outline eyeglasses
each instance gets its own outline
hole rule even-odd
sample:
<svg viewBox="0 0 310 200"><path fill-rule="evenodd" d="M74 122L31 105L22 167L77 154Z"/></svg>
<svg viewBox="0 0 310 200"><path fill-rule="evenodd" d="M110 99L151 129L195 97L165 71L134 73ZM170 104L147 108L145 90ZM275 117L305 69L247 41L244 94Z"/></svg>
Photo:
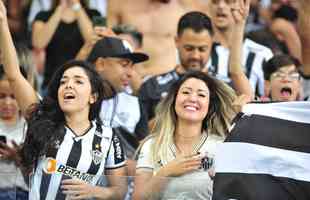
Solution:
<svg viewBox="0 0 310 200"><path fill-rule="evenodd" d="M300 74L298 72L286 73L279 71L278 72L274 72L271 76L274 78L279 79L283 79L287 77L290 80L299 80L300 78Z"/></svg>

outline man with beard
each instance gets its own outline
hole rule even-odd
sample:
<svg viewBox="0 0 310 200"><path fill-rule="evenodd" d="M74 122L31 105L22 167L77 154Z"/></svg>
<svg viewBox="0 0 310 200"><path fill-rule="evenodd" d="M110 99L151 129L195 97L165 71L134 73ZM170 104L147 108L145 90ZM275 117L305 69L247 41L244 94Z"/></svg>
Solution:
<svg viewBox="0 0 310 200"><path fill-rule="evenodd" d="M150 55L150 60L144 64L145 70L141 71L143 77L147 75L156 75L168 72L173 69L176 64L176 52L173 40L175 36L177 24L180 17L187 12L191 10L200 10L204 9L205 4L204 0L135 0L134 2L130 0L114 0L112 1L108 1L108 26L112 27L119 24L129 24L135 26L142 33L144 38L142 51Z"/></svg>
<svg viewBox="0 0 310 200"><path fill-rule="evenodd" d="M214 31L214 45L212 49L210 59L208 65L209 71L215 75L219 78L229 83L231 82L228 71L228 63L230 51L229 48L229 43L231 36L233 27L232 16L231 12L233 8L235 1L233 0L209 0L208 7L208 12L211 18ZM264 76L262 68L263 63L270 59L273 55L272 51L268 48L253 41L247 38L246 38L243 43L242 65L244 66L244 70L246 74L250 81L252 88L255 92L259 96L263 95L264 91Z"/></svg>
<svg viewBox="0 0 310 200"><path fill-rule="evenodd" d="M169 89L179 78L184 73L194 70L206 70L205 66L208 61L213 42L212 41L213 31L210 18L203 13L199 12L189 12L181 17L177 29L177 35L175 39L175 43L180 59L180 64L176 65L175 69L167 73L152 77L142 84L139 94L139 99L142 109L142 113L145 119L151 120L155 114L155 108L161 99L166 96ZM231 60L230 65L230 72L234 83L234 87L239 95L244 94L248 96L252 96L252 92L248 80L242 70L239 61L235 61L235 58L239 59L240 55L239 56L240 51L236 45L230 45L235 47L234 51L230 56Z"/></svg>

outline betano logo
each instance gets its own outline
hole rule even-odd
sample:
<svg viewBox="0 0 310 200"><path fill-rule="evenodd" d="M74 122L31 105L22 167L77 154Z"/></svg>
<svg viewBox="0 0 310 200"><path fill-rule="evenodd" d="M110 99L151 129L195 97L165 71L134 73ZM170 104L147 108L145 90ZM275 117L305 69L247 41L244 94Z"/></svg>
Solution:
<svg viewBox="0 0 310 200"><path fill-rule="evenodd" d="M50 174L60 174L71 177L72 178L76 178L83 181L90 183L91 183L94 177L94 175L88 174L80 171L76 169L69 166L64 165L57 162L56 159L52 158L46 158L46 159L43 164L43 169L45 173Z"/></svg>
<svg viewBox="0 0 310 200"><path fill-rule="evenodd" d="M56 172L57 163L56 159L50 158L46 158L43 168L43 170L46 172L44 173L51 174Z"/></svg>

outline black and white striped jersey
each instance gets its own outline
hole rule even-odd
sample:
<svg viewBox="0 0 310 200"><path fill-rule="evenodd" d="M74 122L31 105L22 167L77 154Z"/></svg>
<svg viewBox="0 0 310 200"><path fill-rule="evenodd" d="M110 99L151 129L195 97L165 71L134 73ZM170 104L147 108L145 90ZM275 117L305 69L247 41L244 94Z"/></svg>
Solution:
<svg viewBox="0 0 310 200"><path fill-rule="evenodd" d="M249 39L245 39L243 45L243 50L242 65L244 66L244 70L249 80L252 87L253 91L260 96L264 94L264 75L262 67L265 62L270 59L273 55L272 51L268 48ZM207 65L210 73L220 79L228 83L232 82L231 81L228 74L229 58L229 49L222 46L218 43L215 43L212 49L210 58Z"/></svg>
<svg viewBox="0 0 310 200"><path fill-rule="evenodd" d="M139 102L142 109L141 109L143 117L148 120L152 119L155 115L155 108L162 98L166 96L167 95L170 88L180 77L180 76L176 71L175 69L166 73L155 76L152 77L143 83L140 89L139 94Z"/></svg>
<svg viewBox="0 0 310 200"><path fill-rule="evenodd" d="M65 127L65 132L62 141L55 141L55 149L49 151L44 157L40 159L37 165L33 176L31 180L31 187L29 197L32 200L63 200L67 197L62 193L61 186L61 181L65 179L70 179L72 178L81 180L93 185L96 185L101 175L104 175L104 171L119 168L125 166L126 160L119 138L114 134L112 129L92 122L92 126L84 136L76 136L70 128Z"/></svg>

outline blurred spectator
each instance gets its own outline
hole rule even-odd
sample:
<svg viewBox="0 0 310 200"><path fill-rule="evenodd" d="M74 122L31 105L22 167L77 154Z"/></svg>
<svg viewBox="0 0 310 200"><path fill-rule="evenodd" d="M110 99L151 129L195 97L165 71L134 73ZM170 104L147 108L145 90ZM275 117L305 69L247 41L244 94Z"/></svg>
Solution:
<svg viewBox="0 0 310 200"><path fill-rule="evenodd" d="M15 200L15 198L21 200L28 200L28 188L24 180L24 178L19 167L19 163L16 162L17 152L19 147L24 141L24 133L26 126L25 120L22 115L14 95L13 89L10 85L8 80L4 72L3 66L0 64L0 135L1 139L0 144L0 200ZM21 68L22 72L25 77L27 76L26 72Z"/></svg>
<svg viewBox="0 0 310 200"><path fill-rule="evenodd" d="M233 1L217 0L211 0L209 6L209 12L212 22L214 30L214 39L215 43L213 46L210 59L208 63L209 72L214 74L219 78L229 83L231 81L229 75L228 70L229 56L230 52L228 48L231 35L233 31L231 31L234 26L232 21L232 17L231 10L234 4ZM242 65L246 74L250 81L253 91L258 95L263 95L264 91L264 78L263 73L262 66L264 62L272 57L273 55L272 51L268 48L251 40L246 38L243 43Z"/></svg>
<svg viewBox="0 0 310 200"><path fill-rule="evenodd" d="M144 40L143 43L143 51L150 55L150 60L145 65L146 75L156 75L168 72L173 69L176 64L176 55L175 46L173 41L175 36L177 24L180 17L187 12L191 10L195 10L199 9L201 4L198 5L197 0L136 0L134 5L131 0L112 0L108 2L108 26L112 27L119 24L129 24L135 26L143 35Z"/></svg>
<svg viewBox="0 0 310 200"><path fill-rule="evenodd" d="M265 22L263 18L261 17L260 13L260 9L261 5L259 0L251 0L251 4L249 16L247 20L246 31L246 32L255 31L262 29L265 27Z"/></svg>
<svg viewBox="0 0 310 200"><path fill-rule="evenodd" d="M44 70L43 88L47 88L46 87L53 74L57 69L57 68L68 60L74 58L82 46L84 41L91 40L93 31L91 19L93 16L97 16L101 15L97 11L88 9L85 0L63 0L54 0L52 6L52 10L39 12L34 20L32 34L32 43L35 49L46 49L46 60Z"/></svg>
<svg viewBox="0 0 310 200"><path fill-rule="evenodd" d="M281 5L278 9L274 11L270 27L271 32L276 36L279 41L283 43L283 45L287 50L285 53L289 54L294 57L300 60L301 60L301 43L296 29L296 25L298 17L296 9L289 5Z"/></svg>
<svg viewBox="0 0 310 200"><path fill-rule="evenodd" d="M29 11L30 4L30 0L4 0L4 2L7 8L8 20L10 30L12 34L13 40L16 42L24 42L28 44L30 39L30 35L27 29L27 24L26 19L28 15Z"/></svg>
<svg viewBox="0 0 310 200"><path fill-rule="evenodd" d="M281 54L285 53L285 49L283 49L282 43L279 41L277 39L273 33L267 28L265 28L260 30L254 31L252 31L246 34L246 38L248 38L253 41L257 43L267 47L271 50L273 54Z"/></svg>
<svg viewBox="0 0 310 200"><path fill-rule="evenodd" d="M27 21L29 30L31 30L32 24L34 20L36 15L41 11L47 11L51 9L52 4L52 0L31 0L31 5ZM101 15L105 17L106 16L107 4L106 0L89 0L89 8L94 9L95 9L101 13Z"/></svg>

